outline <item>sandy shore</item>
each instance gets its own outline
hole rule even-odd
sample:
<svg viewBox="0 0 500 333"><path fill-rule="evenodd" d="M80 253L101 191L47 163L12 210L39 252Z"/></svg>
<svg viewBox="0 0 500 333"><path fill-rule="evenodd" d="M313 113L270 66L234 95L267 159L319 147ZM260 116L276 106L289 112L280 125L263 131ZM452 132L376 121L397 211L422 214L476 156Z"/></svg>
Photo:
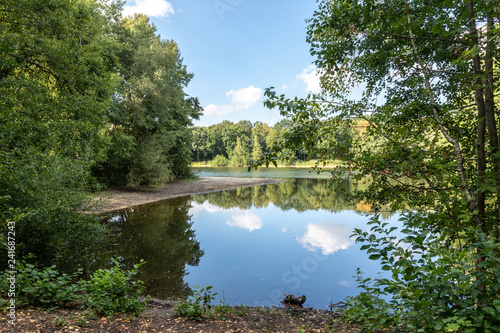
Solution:
<svg viewBox="0 0 500 333"><path fill-rule="evenodd" d="M171 198L184 196L194 194L212 192L230 189L262 185L273 184L285 181L286 180L259 178L244 178L222 177L203 177L198 180L192 181L180 181L165 185L163 188L155 190L133 190L129 189L117 190L110 190L101 192L96 198L99 202L100 206L96 213L102 213L144 204Z"/></svg>

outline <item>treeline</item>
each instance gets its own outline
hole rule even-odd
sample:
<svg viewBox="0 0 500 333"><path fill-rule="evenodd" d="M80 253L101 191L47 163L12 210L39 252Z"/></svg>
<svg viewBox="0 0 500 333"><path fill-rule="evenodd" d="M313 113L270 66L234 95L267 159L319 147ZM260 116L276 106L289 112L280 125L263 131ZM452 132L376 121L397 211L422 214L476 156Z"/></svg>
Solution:
<svg viewBox="0 0 500 333"><path fill-rule="evenodd" d="M272 147L282 147L295 129L292 120L284 119L272 126L258 121L254 123L244 120L237 123L226 121L207 127L196 127L192 128L193 138L191 149L195 164L226 165L249 165L253 161L257 161L263 153L270 151ZM349 150L344 147L349 147L351 142L359 137L360 132L351 130L346 128L329 131L325 131L323 140L317 143L317 150L312 153L300 148L294 150L283 148L281 156L277 156L277 163L291 165L308 161L312 159L320 159L324 156L335 156L337 160L346 161L350 158ZM337 144L342 140L342 145Z"/></svg>
<svg viewBox="0 0 500 333"><path fill-rule="evenodd" d="M7 264L6 255L22 259L32 252L35 263L80 266L91 261L99 247L109 239L107 232L93 215L80 212L93 210L86 196L88 189L101 185L140 185L153 186L188 176L191 159L190 145L192 120L199 117L201 110L197 99L186 96L183 90L192 78L182 61L177 44L158 35L155 27L144 15L122 18L122 1L76 0L3 0L0 5L0 211L2 244L16 244L11 247L2 246L1 268ZM9 230L15 237L15 242L7 237Z"/></svg>

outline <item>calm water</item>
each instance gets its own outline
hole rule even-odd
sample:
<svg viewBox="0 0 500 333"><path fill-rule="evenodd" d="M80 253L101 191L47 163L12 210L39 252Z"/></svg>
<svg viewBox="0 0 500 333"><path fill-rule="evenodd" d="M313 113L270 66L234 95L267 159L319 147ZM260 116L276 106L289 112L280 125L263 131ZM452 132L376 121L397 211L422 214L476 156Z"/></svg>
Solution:
<svg viewBox="0 0 500 333"><path fill-rule="evenodd" d="M253 169L249 172L247 167L200 167L192 168L194 173L201 177L238 177L261 178L320 178L326 179L332 177L328 172L324 172L318 175L316 172L311 171L311 168L276 168L271 166L269 167L260 167L256 170Z"/></svg>
<svg viewBox="0 0 500 333"><path fill-rule="evenodd" d="M214 286L213 291L219 293L216 303L223 298L230 305L238 304L267 306L279 304L284 294L307 295L306 307L327 308L330 301L337 302L358 293L354 277L357 266L361 268L365 277L375 276L380 269L376 262L371 262L350 237L354 228L366 229L366 206L346 206L341 193L331 193L327 178L305 178L305 174L314 177L305 169L286 170L273 168L279 178L287 178L287 182L265 186L259 186L184 197L113 212L107 215L108 220L120 235L117 245L117 254L123 257L125 264L130 266L141 259L148 261L141 269L140 279L146 281L149 293L157 298L182 297L188 295L193 285ZM198 169L200 176L228 175L251 176L238 170L233 173L225 169L202 169ZM396 223L397 217L386 214L385 218L392 223Z"/></svg>

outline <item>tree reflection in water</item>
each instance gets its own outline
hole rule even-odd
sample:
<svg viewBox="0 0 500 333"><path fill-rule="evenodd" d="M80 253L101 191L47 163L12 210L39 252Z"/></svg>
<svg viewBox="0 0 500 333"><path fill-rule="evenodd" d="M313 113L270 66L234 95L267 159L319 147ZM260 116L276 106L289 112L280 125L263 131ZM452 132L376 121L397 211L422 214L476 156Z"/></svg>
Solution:
<svg viewBox="0 0 500 333"><path fill-rule="evenodd" d="M138 278L146 282L149 294L157 298L186 297L191 291L184 279L189 270L188 266L198 266L204 253L202 244L198 242L193 225L195 218L189 214L192 206L209 205L221 210L240 209L249 216L230 217L226 223L231 227L240 227L244 224L249 231L261 229L263 221L248 211L253 207L263 209L271 205L283 211L295 211L301 213L309 211L323 211L335 213L347 210L363 216L370 208L369 204L347 205L343 191L333 191L327 179L296 178L282 183L265 186L258 186L196 195L173 199L117 211L105 215L113 231L118 235L114 252L123 258L124 264L129 269L142 258L148 263L142 266ZM307 229L305 234L297 240L301 246L310 249L319 248L325 256L352 245L349 239L350 230L339 229L347 226L330 226L320 223L316 225L303 225ZM327 236L332 233L345 235L345 240L335 242ZM343 190L347 192L352 189L351 183L345 182ZM383 211L382 217L387 218L392 214ZM318 233L325 236L318 240L314 236ZM249 219L252 223L251 227L247 225ZM191 214L196 214L196 210L191 210Z"/></svg>
<svg viewBox="0 0 500 333"><path fill-rule="evenodd" d="M195 231L191 228L193 223L188 213L190 207L190 197L183 197L126 209L107 214L108 220L115 231L119 233L117 240L115 253L124 258L125 267L129 269L142 258L147 262L141 268L137 278L145 282L149 293L157 297L168 298L172 296L181 297L187 296L191 290L184 280L186 273L186 265L197 266L204 253L196 239Z"/></svg>

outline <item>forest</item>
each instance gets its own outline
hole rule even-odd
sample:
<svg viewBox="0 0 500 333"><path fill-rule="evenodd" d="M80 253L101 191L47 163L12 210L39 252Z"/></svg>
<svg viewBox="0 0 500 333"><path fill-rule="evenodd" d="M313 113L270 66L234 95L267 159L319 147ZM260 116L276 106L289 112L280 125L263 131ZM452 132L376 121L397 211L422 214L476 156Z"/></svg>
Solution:
<svg viewBox="0 0 500 333"><path fill-rule="evenodd" d="M286 147L286 138L293 131L294 123L289 119L283 119L272 126L261 122L252 123L245 120L234 123L226 121L206 127L192 127L193 140L191 146L193 161L193 166L206 165L220 166L225 165L239 166L244 165L250 165L261 158L261 155L277 147ZM292 149L283 148L278 159L279 164L288 165L315 165L321 157L318 153L320 149L327 149L330 159L326 163L344 164L350 159L349 155L345 150L345 146L351 145L353 141L359 141L367 122L361 119L356 122L357 126L352 129L340 128L326 133L323 142L317 146L316 152L308 151L299 147ZM338 149L340 140L344 147L342 151Z"/></svg>

